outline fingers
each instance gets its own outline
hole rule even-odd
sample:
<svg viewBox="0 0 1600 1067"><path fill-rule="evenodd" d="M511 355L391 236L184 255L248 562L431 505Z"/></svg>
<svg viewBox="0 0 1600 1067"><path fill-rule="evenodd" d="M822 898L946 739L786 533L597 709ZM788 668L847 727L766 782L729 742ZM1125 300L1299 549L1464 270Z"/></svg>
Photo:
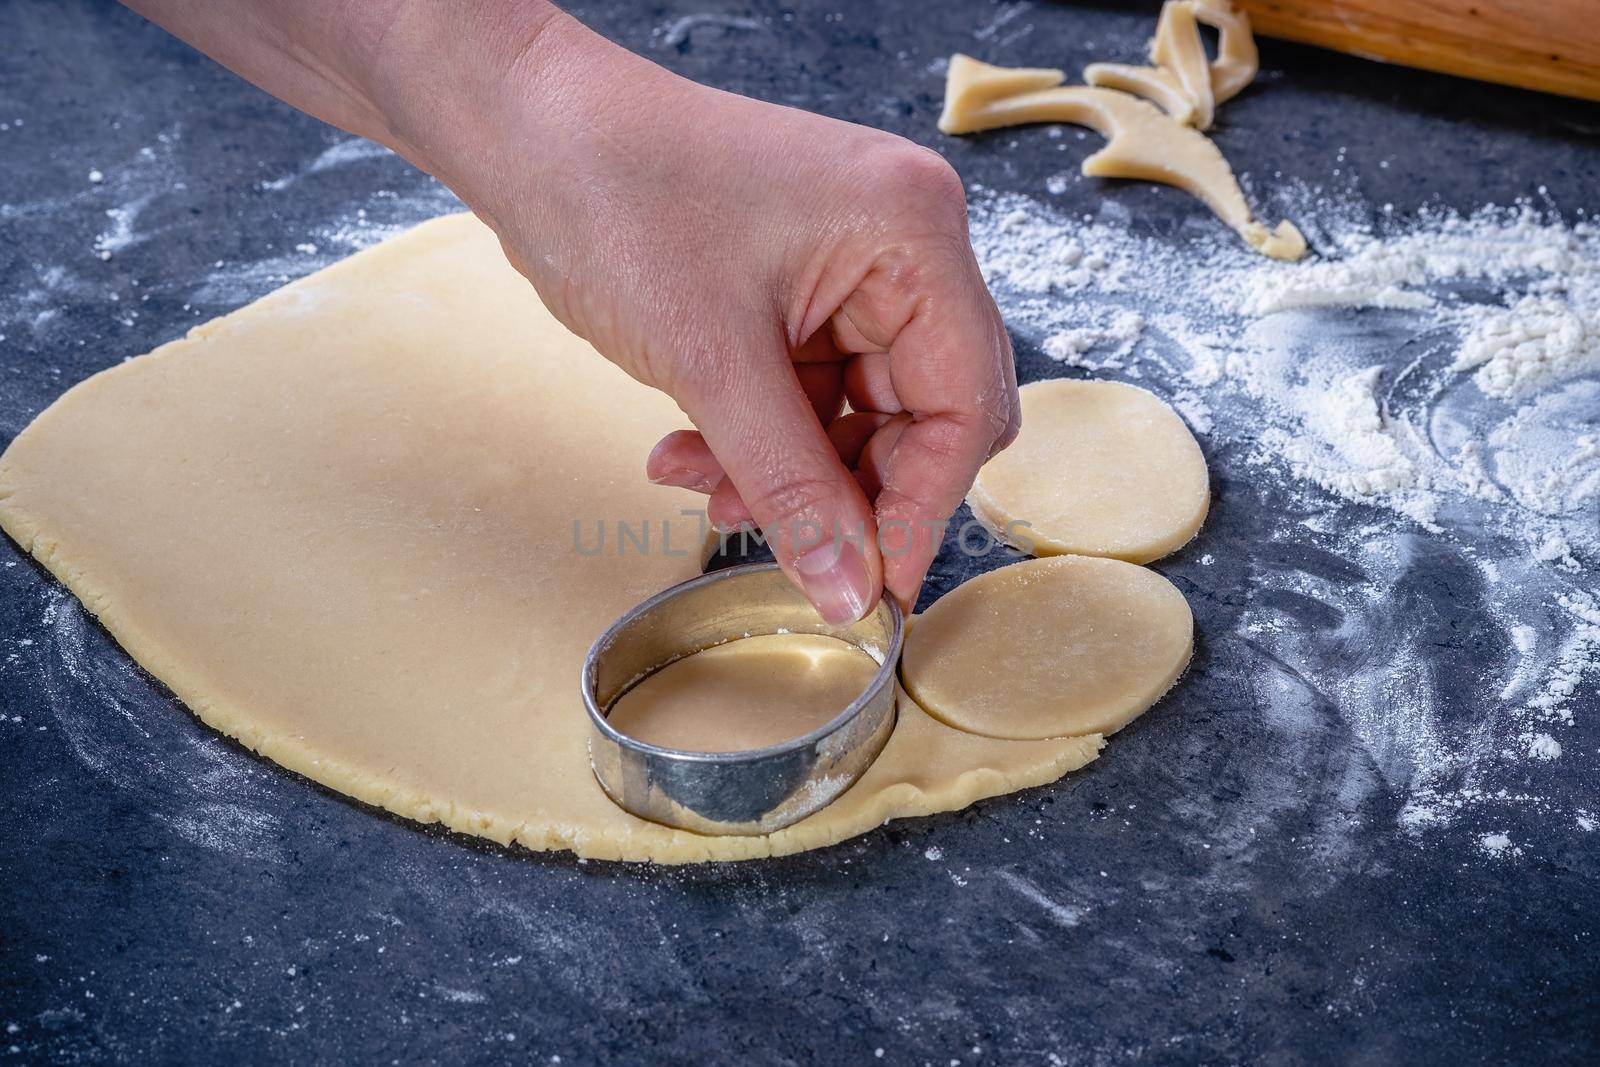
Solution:
<svg viewBox="0 0 1600 1067"><path fill-rule="evenodd" d="M691 430L680 430L666 435L653 449L646 463L647 477L655 484L670 485L710 494L724 481L724 471L699 432Z"/></svg>
<svg viewBox="0 0 1600 1067"><path fill-rule="evenodd" d="M680 430L667 435L653 449L647 461L647 475L653 483L682 487L710 495L707 511L709 521L719 530L732 530L753 522L751 514L699 432L694 430ZM871 412L850 412L832 421L826 428L827 435L842 463L851 470L858 466L869 443L881 442L877 432L892 416ZM866 471L856 470L854 475L869 499L873 499L881 486L881 472L875 467Z"/></svg>
<svg viewBox="0 0 1600 1067"><path fill-rule="evenodd" d="M882 443L875 439L864 451L862 466L880 472L881 491L875 499L886 588L905 603L913 601L940 545L945 524L964 498L982 464L1015 436L1019 422L1014 367L1008 334L974 262L945 264L948 269L929 273L927 293L887 343L890 386L897 402L909 416L881 428ZM878 394L881 371L868 368L862 370L863 387ZM875 309L869 305L856 321L870 323ZM847 375L847 390L854 400L854 384ZM862 340L873 341L869 327Z"/></svg>
<svg viewBox="0 0 1600 1067"><path fill-rule="evenodd" d="M961 503L989 445L954 416L942 415L906 424L894 442L877 500L877 516L885 573L885 587L905 605L914 603L925 575L939 549L948 520Z"/></svg>
<svg viewBox="0 0 1600 1067"><path fill-rule="evenodd" d="M870 499L876 502L881 493L888 475L889 464L900 437L912 420L908 413L894 416L885 416L863 447L855 465L858 480L866 490Z"/></svg>
<svg viewBox="0 0 1600 1067"><path fill-rule="evenodd" d="M842 410L844 398L841 364L837 362L797 363L793 367L794 373L822 425L827 426Z"/></svg>
<svg viewBox="0 0 1600 1067"><path fill-rule="evenodd" d="M845 395L854 410L893 413L901 412L902 408L894 387L890 356L888 352L868 352L851 359L845 366L843 382Z"/></svg>
<svg viewBox="0 0 1600 1067"><path fill-rule="evenodd" d="M728 518L735 492L772 548L775 559L829 623L840 625L860 619L876 604L883 577L872 510L864 492L836 452L779 339L774 339L767 355L707 361L717 380L681 382L677 398L727 475L714 492L710 509L713 523Z"/></svg>
<svg viewBox="0 0 1600 1067"><path fill-rule="evenodd" d="M873 411L859 411L845 414L828 425L827 434L842 462L849 468L858 468L863 453L880 429L895 417Z"/></svg>

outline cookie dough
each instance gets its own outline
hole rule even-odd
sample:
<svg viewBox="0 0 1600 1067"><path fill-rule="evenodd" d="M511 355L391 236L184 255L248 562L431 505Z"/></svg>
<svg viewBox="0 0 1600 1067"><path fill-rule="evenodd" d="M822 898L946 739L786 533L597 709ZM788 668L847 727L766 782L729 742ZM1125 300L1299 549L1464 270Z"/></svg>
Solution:
<svg viewBox="0 0 1600 1067"><path fill-rule="evenodd" d="M17 437L0 460L0 525L72 590L130 654L208 724L293 771L406 817L534 849L568 849L582 856L675 863L784 854L837 842L897 818L965 807L976 799L1051 781L1095 758L1101 738L1040 742L993 741L940 726L906 701L886 750L853 789L823 811L768 837L704 837L642 821L613 806L591 776L578 680L587 644L623 610L701 567L701 497L645 481L642 462L655 439L683 423L671 400L635 382L561 327L506 261L489 229L465 214L432 221L76 385Z"/></svg>
<svg viewBox="0 0 1600 1067"><path fill-rule="evenodd" d="M673 662L639 682L616 702L608 716L609 723L634 739L660 747L699 752L734 752L784 743L828 724L868 688L880 665L855 645L826 635L776 634L754 636L725 643Z"/></svg>
<svg viewBox="0 0 1600 1067"><path fill-rule="evenodd" d="M1193 124L1203 130L1211 127L1216 102L1213 94L1210 65L1199 30L1195 4L1190 0L1170 0L1162 8L1150 47L1150 57L1155 67L1169 71L1193 105Z"/></svg>
<svg viewBox="0 0 1600 1067"><path fill-rule="evenodd" d="M1023 427L1015 443L983 465L967 500L975 516L1004 541L1036 555L1077 554L1113 557L1135 563L1147 563L1175 551L1194 537L1207 515L1210 497L1207 464L1195 439L1177 413L1150 392L1118 381L1054 380L1029 384L1020 390Z"/></svg>
<svg viewBox="0 0 1600 1067"><path fill-rule="evenodd" d="M902 658L903 685L923 710L954 727L999 738L1030 739L1116 732L1153 705L1175 682L1191 659L1193 620L1183 595L1165 578L1148 569L1116 560L1077 555L1020 562L972 579L939 599L912 627Z"/></svg>
<svg viewBox="0 0 1600 1067"><path fill-rule="evenodd" d="M958 113L980 107L1001 98L1048 88L1061 84L1065 78L1065 71L1051 68L1007 68L994 66L957 52L950 58L947 71L947 83L957 83L965 88L959 96L947 92L943 111L937 126L944 133L957 133Z"/></svg>
<svg viewBox="0 0 1600 1067"><path fill-rule="evenodd" d="M1165 68L1102 62L1087 65L1084 69L1084 80L1088 85L1121 91L1145 98L1156 104L1175 121L1183 125L1198 126L1196 103L1172 72Z"/></svg>
<svg viewBox="0 0 1600 1067"><path fill-rule="evenodd" d="M1091 127L1108 139L1107 145L1084 160L1080 170L1087 176L1142 179L1172 185L1198 197L1255 249L1272 258L1299 259L1307 248L1297 229L1285 219L1272 232L1254 219L1227 161L1209 138L1190 126L1184 125L1143 99L1110 89L1082 86L1060 86L989 100L986 83L1004 69L976 63L951 63L941 131L959 134L1030 123L1065 122Z"/></svg>
<svg viewBox="0 0 1600 1067"><path fill-rule="evenodd" d="M1172 185L1198 197L1253 248L1272 258L1297 260L1308 250L1303 236L1287 219L1271 230L1254 219L1228 163L1212 142L1196 130L1211 126L1216 105L1239 93L1255 76L1259 60L1247 17L1232 10L1227 0L1168 0L1162 10L1151 48L1152 67L1102 63L1085 67L1086 86L1063 86L1064 73L1052 69L996 67L959 54L952 57L947 70L945 103L937 128L951 135L1026 123L1068 122L1093 128L1109 141L1105 148L1085 159L1081 168L1084 175L1140 179ZM1199 28L1202 23L1219 31L1217 59L1208 60Z"/></svg>
<svg viewBox="0 0 1600 1067"><path fill-rule="evenodd" d="M1154 101L1176 121L1207 130L1213 122L1215 107L1235 96L1254 79L1260 62L1247 15L1233 10L1224 0L1202 3L1195 0L1169 0L1163 7L1151 48L1152 67L1103 62L1084 67L1085 83L1129 92ZM1198 24L1209 25L1219 33L1217 57L1207 65Z"/></svg>

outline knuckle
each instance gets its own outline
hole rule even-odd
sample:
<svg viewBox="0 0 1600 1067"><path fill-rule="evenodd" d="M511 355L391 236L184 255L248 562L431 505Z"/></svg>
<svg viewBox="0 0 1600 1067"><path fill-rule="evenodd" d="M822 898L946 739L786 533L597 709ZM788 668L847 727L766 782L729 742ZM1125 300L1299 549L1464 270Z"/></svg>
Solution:
<svg viewBox="0 0 1600 1067"><path fill-rule="evenodd" d="M964 211L965 195L964 185L953 167L938 153L922 146L910 145L904 152L898 166L902 180L938 206Z"/></svg>
<svg viewBox="0 0 1600 1067"><path fill-rule="evenodd" d="M909 201L920 211L965 217L965 188L957 172L938 152L902 138L894 138L880 144L870 158L871 175L881 194L899 204Z"/></svg>
<svg viewBox="0 0 1600 1067"><path fill-rule="evenodd" d="M754 499L747 498L754 512L768 522L789 522L817 516L820 505L831 497L833 486L826 480L818 477L795 474L776 481L752 494Z"/></svg>

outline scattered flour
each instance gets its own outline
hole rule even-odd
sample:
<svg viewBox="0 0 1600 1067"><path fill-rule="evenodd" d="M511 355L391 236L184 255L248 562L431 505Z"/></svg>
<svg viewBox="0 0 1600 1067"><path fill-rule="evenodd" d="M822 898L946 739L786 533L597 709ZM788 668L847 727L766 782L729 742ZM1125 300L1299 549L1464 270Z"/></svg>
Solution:
<svg viewBox="0 0 1600 1067"><path fill-rule="evenodd" d="M1591 300L1600 296L1600 285L1590 284L1577 293L1558 296L1542 294L1524 296L1509 308L1475 310L1473 328L1461 347L1453 368L1460 370L1478 368L1475 381L1487 395L1502 397L1522 396L1549 384L1600 368L1600 304L1589 305Z"/></svg>
<svg viewBox="0 0 1600 1067"><path fill-rule="evenodd" d="M1057 331L1046 338L1043 345L1044 353L1055 361L1091 369L1116 369L1122 366L1121 360L1130 354L1144 332L1144 319L1138 313L1122 309L1114 309L1097 324ZM1092 351L1109 349L1109 355L1098 364L1086 358Z"/></svg>
<svg viewBox="0 0 1600 1067"><path fill-rule="evenodd" d="M1509 850L1514 851L1511 840L1508 835L1502 832L1481 835L1480 846L1487 853L1494 856L1504 855Z"/></svg>
<svg viewBox="0 0 1600 1067"><path fill-rule="evenodd" d="M1528 752L1530 756L1543 760L1551 760L1558 759L1562 753L1562 746L1547 733L1537 733L1529 743Z"/></svg>
<svg viewBox="0 0 1600 1067"><path fill-rule="evenodd" d="M1232 450L1283 510L1263 536L1339 561L1326 567L1261 569L1234 631L1266 658L1251 666L1257 701L1285 729L1311 728L1327 700L1373 761L1376 779L1345 768L1341 802L1385 785L1400 795L1399 824L1418 840L1509 813L1581 820L1541 769L1594 757L1566 742L1582 698L1600 681L1600 231L1589 220L1563 221L1521 205L1458 215L1436 210L1402 222L1357 204L1308 206L1328 232L1319 257L1293 265L1262 260L1221 241L1174 246L1136 235L1111 203L1097 216L1067 215L1042 200L977 189L971 210L974 248L1014 327L1048 359L1094 373L1141 380L1178 407L1214 450ZM1500 631L1504 658L1435 671L1441 638L1402 586L1437 564L1444 551L1477 572L1483 624ZM1489 856L1520 857L1508 834L1491 827L1471 839ZM1282 605L1320 604L1315 625Z"/></svg>

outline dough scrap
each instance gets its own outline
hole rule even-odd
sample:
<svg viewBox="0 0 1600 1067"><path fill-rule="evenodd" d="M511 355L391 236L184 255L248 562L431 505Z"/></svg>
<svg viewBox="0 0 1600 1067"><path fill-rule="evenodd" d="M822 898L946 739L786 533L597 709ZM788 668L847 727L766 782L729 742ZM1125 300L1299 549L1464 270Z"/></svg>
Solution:
<svg viewBox="0 0 1600 1067"><path fill-rule="evenodd" d="M1036 555L1076 554L1112 557L1134 563L1149 563L1186 545L1200 529L1209 509L1209 479L1204 455L1183 420L1154 394L1135 386L1113 381L1059 379L1032 383L1021 388L1022 430L1014 443L982 466L967 500L975 516L1000 537L1018 521L1031 524L1023 531ZM1019 548L1019 537L1003 537Z"/></svg>
<svg viewBox="0 0 1600 1067"><path fill-rule="evenodd" d="M988 64L958 52L950 58L947 73L947 93L937 128L948 134L964 132L956 127L957 117L1001 98L1058 86L1065 80L1065 71L1049 68L1007 68Z"/></svg>
<svg viewBox="0 0 1600 1067"><path fill-rule="evenodd" d="M1068 122L1093 128L1107 138L1109 144L1083 161L1080 171L1087 176L1142 179L1172 185L1198 197L1255 249L1272 258L1297 259L1306 252L1305 241L1293 224L1284 219L1272 232L1254 219L1229 165L1211 140L1192 127L1183 125L1148 102L1119 91L1086 86L1061 86L999 99L968 110L947 108L948 133L966 133L1036 122ZM947 100L960 95L959 86L947 87Z"/></svg>
<svg viewBox="0 0 1600 1067"><path fill-rule="evenodd" d="M1212 95L1218 105L1236 96L1253 81L1259 69L1259 55L1247 13L1233 9L1227 0L1191 0L1197 21L1217 30L1219 34L1217 54L1210 67Z"/></svg>
<svg viewBox="0 0 1600 1067"><path fill-rule="evenodd" d="M733 752L770 746L797 738L830 722L870 685L880 665L855 645L826 635L772 633L731 641L673 662L634 685L612 707L607 719L618 730L644 743L685 751Z"/></svg>
<svg viewBox="0 0 1600 1067"><path fill-rule="evenodd" d="M1198 197L1253 248L1273 259L1297 260L1308 250L1303 235L1286 219L1270 230L1254 219L1229 165L1213 143L1193 128L1210 128L1216 104L1235 96L1254 78L1259 60L1247 16L1233 10L1227 0L1167 0L1150 47L1154 67L1099 62L1084 68L1086 87L1065 87L1060 70L996 67L957 53L948 64L945 104L937 127L946 134L959 134L1033 122L1068 122L1093 128L1108 140L1107 146L1084 161L1081 170L1087 176L1142 179L1172 185ZM1209 61L1198 29L1203 23L1219 30L1218 58Z"/></svg>
<svg viewBox="0 0 1600 1067"><path fill-rule="evenodd" d="M1084 80L1088 85L1116 90L1143 97L1157 104L1175 121L1184 125L1196 126L1197 109L1194 101L1171 71L1165 68L1102 62L1087 65L1084 69Z"/></svg>
<svg viewBox="0 0 1600 1067"><path fill-rule="evenodd" d="M1030 739L1116 732L1154 704L1179 678L1191 658L1193 617L1181 592L1155 571L1117 560L1082 556L1058 556L1019 562L976 577L943 596L919 617L907 640L901 666L904 687L927 713L960 729L998 738Z"/></svg>
<svg viewBox="0 0 1600 1067"><path fill-rule="evenodd" d="M1178 122L1208 129L1214 120L1214 107L1234 97L1253 80L1259 68L1259 55L1246 13L1235 11L1225 3L1202 3L1195 0L1169 0L1163 9L1151 50L1154 67L1112 63L1093 63L1083 69L1086 84L1120 90L1151 99ZM1199 77L1194 68L1198 48L1200 62L1205 61L1197 23L1211 26L1219 32L1217 56L1205 71L1206 94L1212 105L1211 116L1201 121L1197 96L1185 87ZM1185 63L1185 77L1179 78L1177 63Z"/></svg>
<svg viewBox="0 0 1600 1067"><path fill-rule="evenodd" d="M1163 6L1150 47L1150 57L1155 67L1168 70L1193 104L1193 124L1202 130L1210 128L1214 118L1215 100L1213 92L1210 65L1199 31L1195 4L1187 0L1169 0Z"/></svg>
<svg viewBox="0 0 1600 1067"><path fill-rule="evenodd" d="M285 767L396 814L498 841L592 857L674 863L779 855L832 844L893 819L961 808L980 798L1049 782L1095 758L1101 737L1023 743L974 737L936 723L906 700L887 748L858 784L827 809L768 837L703 837L639 820L611 804L591 776L577 679L588 643L619 614L646 596L701 569L701 535L694 494L646 482L641 463L657 437L683 424L673 402L629 378L561 327L504 259L494 235L470 215L433 220L77 385L36 419L0 457L0 526L75 593L121 645L208 724ZM648 520L652 551L618 553L617 523L638 532Z"/></svg>

